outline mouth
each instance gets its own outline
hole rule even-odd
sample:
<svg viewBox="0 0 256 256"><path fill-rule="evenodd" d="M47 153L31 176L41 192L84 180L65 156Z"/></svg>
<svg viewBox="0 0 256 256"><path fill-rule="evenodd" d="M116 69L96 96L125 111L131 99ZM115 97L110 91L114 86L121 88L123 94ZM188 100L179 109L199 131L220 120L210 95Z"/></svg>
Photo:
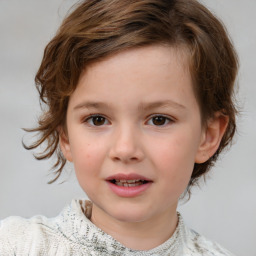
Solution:
<svg viewBox="0 0 256 256"><path fill-rule="evenodd" d="M131 198L139 196L144 194L150 188L153 181L143 176L133 173L127 174L121 173L110 176L105 180L109 183L109 187L117 196L122 197Z"/></svg>
<svg viewBox="0 0 256 256"><path fill-rule="evenodd" d="M120 179L112 179L108 181L118 186L125 187L134 187L139 186L145 184L146 184L150 181L147 180L139 179L128 180Z"/></svg>
<svg viewBox="0 0 256 256"><path fill-rule="evenodd" d="M148 183L152 183L153 181L143 176L134 173L126 174L120 173L111 176L106 179L108 182L117 186L124 187L135 187L147 184Z"/></svg>

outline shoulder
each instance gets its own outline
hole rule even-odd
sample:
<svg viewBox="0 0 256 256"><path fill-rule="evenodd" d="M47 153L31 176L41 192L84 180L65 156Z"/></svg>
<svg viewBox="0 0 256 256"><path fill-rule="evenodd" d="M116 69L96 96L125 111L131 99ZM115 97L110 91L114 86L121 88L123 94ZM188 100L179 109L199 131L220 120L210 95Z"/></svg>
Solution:
<svg viewBox="0 0 256 256"><path fill-rule="evenodd" d="M185 226L186 241L185 252L184 250L185 255L194 256L202 256L200 255L207 256L234 256L233 254L218 244L218 243L211 241L205 237L199 234L193 230L186 227Z"/></svg>
<svg viewBox="0 0 256 256"><path fill-rule="evenodd" d="M21 217L16 216L12 216L0 221L0 238L2 239L3 235L5 238L7 234L9 237L15 236L16 238L18 234L26 235L26 233L31 232L33 232L32 233L45 228L45 224L47 226L48 219L46 217L42 216L35 216L30 219L26 219Z"/></svg>
<svg viewBox="0 0 256 256"><path fill-rule="evenodd" d="M9 217L5 219L0 221L0 253L6 253L3 255L11 255L16 254L20 252L29 252L30 248L28 247L33 244L38 246L38 251L40 251L40 248L44 248L47 241L49 237L53 237L49 234L54 234L50 219L43 216L35 216L31 219L27 219L20 217Z"/></svg>
<svg viewBox="0 0 256 256"><path fill-rule="evenodd" d="M9 217L3 220L0 220L0 255L74 255L73 252L79 250L82 245L75 239L81 228L82 222L83 212L81 209L81 203L76 201L72 201L71 205L67 205L61 212L60 214L53 218L48 218L42 215L38 215L28 219L20 217ZM86 233L85 229L84 233Z"/></svg>

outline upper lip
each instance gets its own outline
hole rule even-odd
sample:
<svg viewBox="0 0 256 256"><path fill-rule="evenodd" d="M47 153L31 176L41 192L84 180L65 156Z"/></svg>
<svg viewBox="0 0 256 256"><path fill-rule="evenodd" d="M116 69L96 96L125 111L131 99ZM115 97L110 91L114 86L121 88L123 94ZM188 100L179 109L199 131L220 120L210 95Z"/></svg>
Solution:
<svg viewBox="0 0 256 256"><path fill-rule="evenodd" d="M116 180L142 180L150 182L151 180L148 178L144 177L144 176L133 173L127 174L121 173L117 173L119 174L115 174L110 176L106 178L107 181Z"/></svg>

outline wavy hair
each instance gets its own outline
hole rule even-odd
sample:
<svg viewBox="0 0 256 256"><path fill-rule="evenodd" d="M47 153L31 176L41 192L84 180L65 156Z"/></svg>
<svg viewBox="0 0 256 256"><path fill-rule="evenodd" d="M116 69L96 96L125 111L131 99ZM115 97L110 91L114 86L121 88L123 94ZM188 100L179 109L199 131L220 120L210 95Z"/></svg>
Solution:
<svg viewBox="0 0 256 256"><path fill-rule="evenodd" d="M156 44L165 44L177 47L182 46L188 50L190 65L190 72L194 81L194 91L200 107L203 122L205 122L218 111L229 117L229 124L217 151L207 162L200 164L195 164L188 189L197 182L198 178L207 172L217 159L221 151L231 142L236 130L236 115L237 111L234 102L234 86L238 68L238 61L236 52L224 26L210 11L196 0L88 0L79 2L64 20L56 34L46 47L43 58L35 79L41 102L46 107L39 119L37 128L26 130L30 132L36 132L40 135L33 144L28 146L24 145L26 149L34 149L46 142L44 151L34 156L39 160L50 158L56 153L57 159L53 167L56 176L48 183L56 181L61 174L66 161L59 147L59 127L65 127L67 109L70 95L76 88L79 77L84 68L91 63L99 61L106 57L126 49Z"/></svg>

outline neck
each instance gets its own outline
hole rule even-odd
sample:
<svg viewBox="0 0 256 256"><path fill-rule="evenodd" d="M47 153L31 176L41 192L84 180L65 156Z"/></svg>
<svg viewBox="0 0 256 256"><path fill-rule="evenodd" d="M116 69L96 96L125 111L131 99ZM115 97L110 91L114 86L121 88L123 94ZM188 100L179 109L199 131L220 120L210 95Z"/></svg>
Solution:
<svg viewBox="0 0 256 256"><path fill-rule="evenodd" d="M135 250L149 250L154 248L160 245L169 239L173 234L177 226L178 220L176 210L171 212L167 211L161 214L161 216L155 216L151 219L139 222L130 222L120 221L113 218L109 216L102 218L102 214L100 214L101 209L93 206L91 220L95 225L114 238L119 242L128 248Z"/></svg>

